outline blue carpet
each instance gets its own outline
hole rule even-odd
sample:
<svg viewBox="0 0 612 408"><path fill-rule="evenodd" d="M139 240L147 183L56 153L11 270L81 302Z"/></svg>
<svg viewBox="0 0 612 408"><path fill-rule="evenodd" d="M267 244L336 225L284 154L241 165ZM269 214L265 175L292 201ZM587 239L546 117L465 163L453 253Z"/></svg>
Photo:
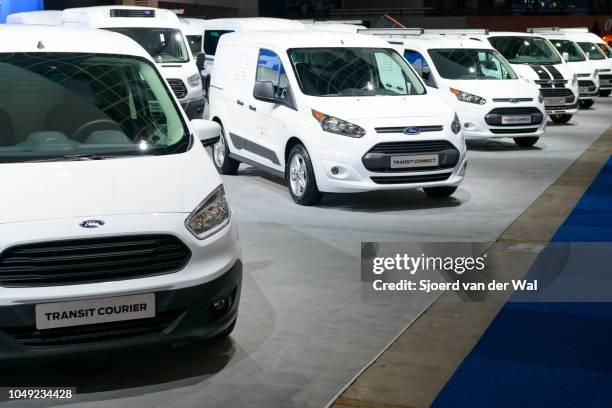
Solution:
<svg viewBox="0 0 612 408"><path fill-rule="evenodd" d="M433 403L433 407L612 407L612 303L564 303L510 302L505 305L472 351L462 363ZM612 242L612 156L551 240L556 243L571 242Z"/></svg>

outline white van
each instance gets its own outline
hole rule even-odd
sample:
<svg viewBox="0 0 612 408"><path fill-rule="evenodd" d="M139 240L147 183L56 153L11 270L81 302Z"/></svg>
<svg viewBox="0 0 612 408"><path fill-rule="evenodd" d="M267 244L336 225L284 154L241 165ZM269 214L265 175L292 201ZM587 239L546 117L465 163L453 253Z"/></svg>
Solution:
<svg viewBox="0 0 612 408"><path fill-rule="evenodd" d="M511 137L520 147L528 147L534 145L546 130L546 115L539 87L532 82L518 77L508 62L491 46L486 42L473 40L462 34L437 35L429 34L425 29L422 34L413 30L391 29L374 29L362 31L387 39L391 44L395 45L422 78L429 90L449 103L456 111L462 123L464 136L466 139Z"/></svg>
<svg viewBox="0 0 612 408"><path fill-rule="evenodd" d="M205 106L202 83L196 64L181 29L181 25L177 16L169 10L132 6L99 6L91 7L65 9L62 14L63 24L67 26L78 26L104 29L120 33L128 36L137 42L147 50L168 82L189 118L202 118Z"/></svg>
<svg viewBox="0 0 612 408"><path fill-rule="evenodd" d="M557 28L530 28L527 32L535 33L548 39L557 49L572 70L578 76L579 94L579 108L589 108L593 105L600 90L599 70L589 59L589 58L578 44L570 39L562 32Z"/></svg>
<svg viewBox="0 0 612 408"><path fill-rule="evenodd" d="M219 139L220 125L197 118L189 122L149 55L138 44L123 35L99 30L8 25L0 27L0 37L13 39L0 42L0 183L3 189L0 204L0 361L143 347L228 335L235 324L240 296L242 265L237 233L220 178L203 146L194 136L209 145Z"/></svg>
<svg viewBox="0 0 612 408"><path fill-rule="evenodd" d="M16 13L8 15L6 20L6 24L18 24L41 25L62 25L62 12L57 10L41 10L39 11L35 11Z"/></svg>
<svg viewBox="0 0 612 408"><path fill-rule="evenodd" d="M324 192L344 193L378 190L423 188L431 197L451 196L464 178L466 162L466 147L457 115L446 103L428 92L420 79L403 58L388 43L375 37L356 34L311 31L277 32L228 33L222 37L217 50L210 91L210 118L220 123L223 129L221 140L214 146L214 161L221 174L235 174L241 162L255 165L287 178L291 195L296 204L315 205Z"/></svg>
<svg viewBox="0 0 612 408"><path fill-rule="evenodd" d="M306 31L305 25L297 21L277 18L254 17L252 18L224 18L205 20L202 47L203 56L198 59L198 67L204 80L204 88L207 92L210 84L212 70L218 44L221 37L225 34L234 32L251 31L287 30L296 31Z"/></svg>
<svg viewBox="0 0 612 408"><path fill-rule="evenodd" d="M577 43L588 56L591 63L593 63L599 72L600 86L600 96L609 96L612 91L612 49L602 38L595 34L589 32L587 28L564 28L560 30L569 38Z"/></svg>
<svg viewBox="0 0 612 408"><path fill-rule="evenodd" d="M577 77L552 44L542 36L527 33L513 32L492 32L485 36L492 46L500 52L512 66L516 73L522 77L533 81L540 86L547 113L555 123L567 123L573 115L577 113L579 92Z"/></svg>
<svg viewBox="0 0 612 408"><path fill-rule="evenodd" d="M186 38L192 54L193 56L197 56L201 51L202 47L202 41L204 29L204 19L190 18L180 18L181 25L181 29Z"/></svg>

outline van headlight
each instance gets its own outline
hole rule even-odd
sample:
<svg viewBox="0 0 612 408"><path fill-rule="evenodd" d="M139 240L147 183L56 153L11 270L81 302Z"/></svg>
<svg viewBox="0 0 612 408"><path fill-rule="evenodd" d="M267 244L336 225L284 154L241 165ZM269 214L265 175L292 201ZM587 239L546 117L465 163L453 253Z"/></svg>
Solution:
<svg viewBox="0 0 612 408"><path fill-rule="evenodd" d="M197 238L201 240L209 237L225 227L230 222L230 209L226 197L223 185L220 185L203 201L197 207L187 218L185 222L186 228Z"/></svg>
<svg viewBox="0 0 612 408"><path fill-rule="evenodd" d="M577 76L575 73L572 78L571 86L573 87L577 85Z"/></svg>
<svg viewBox="0 0 612 408"><path fill-rule="evenodd" d="M364 129L357 125L335 117L324 114L315 110L312 110L312 115L319 123L324 131L354 138L360 138L365 135L366 131Z"/></svg>
<svg viewBox="0 0 612 408"><path fill-rule="evenodd" d="M541 91L539 91L538 101L540 104L544 102L544 96L543 96Z"/></svg>
<svg viewBox="0 0 612 408"><path fill-rule="evenodd" d="M458 117L456 113L455 114L455 115L451 125L451 130L454 134L458 134L461 130L461 124Z"/></svg>
<svg viewBox="0 0 612 408"><path fill-rule="evenodd" d="M194 74L188 77L187 80L190 86L194 88L199 87L201 87L201 78L199 72L198 74Z"/></svg>
<svg viewBox="0 0 612 408"><path fill-rule="evenodd" d="M483 105L486 103L486 99L479 96L462 91L457 89L451 88L449 88L451 93L455 94L458 100L465 102Z"/></svg>

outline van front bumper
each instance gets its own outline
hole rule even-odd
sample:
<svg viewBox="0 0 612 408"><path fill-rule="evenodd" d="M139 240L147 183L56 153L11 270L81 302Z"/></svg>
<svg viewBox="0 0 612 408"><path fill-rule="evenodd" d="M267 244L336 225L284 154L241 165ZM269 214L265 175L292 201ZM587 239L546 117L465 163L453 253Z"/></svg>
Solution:
<svg viewBox="0 0 612 408"><path fill-rule="evenodd" d="M83 354L116 351L139 350L164 346L176 346L217 336L231 326L237 317L241 289L242 273L242 264L239 259L223 274L211 281L194 286L171 290L148 290L142 293L155 293L156 313L155 318L42 330L35 330L35 304L10 305L0 307L0 363L15 362L32 359L45 360ZM211 306L217 299L227 299L228 303L227 307L221 311L214 311Z"/></svg>
<svg viewBox="0 0 612 408"><path fill-rule="evenodd" d="M206 100L204 96L196 98L187 100L181 100L180 103L187 116L190 120L195 119L202 119L206 104Z"/></svg>

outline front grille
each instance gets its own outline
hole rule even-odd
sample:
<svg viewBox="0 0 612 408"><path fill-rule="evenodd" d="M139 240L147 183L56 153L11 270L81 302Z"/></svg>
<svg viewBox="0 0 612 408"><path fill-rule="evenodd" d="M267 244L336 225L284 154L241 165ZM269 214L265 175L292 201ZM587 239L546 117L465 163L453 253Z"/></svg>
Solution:
<svg viewBox="0 0 612 408"><path fill-rule="evenodd" d="M493 102L511 102L515 103L522 102L529 102L533 101L533 98L492 98Z"/></svg>
<svg viewBox="0 0 612 408"><path fill-rule="evenodd" d="M490 129L491 132L495 134L515 134L532 133L536 132L538 129L537 127L535 128L524 128L518 129L514 128L494 129Z"/></svg>
<svg viewBox="0 0 612 408"><path fill-rule="evenodd" d="M612 74L599 74L599 78L601 82L605 83L606 85L612 81Z"/></svg>
<svg viewBox="0 0 612 408"><path fill-rule="evenodd" d="M555 86L564 85L568 83L568 80L564 80L554 79L550 80L544 79L546 80L535 80L536 84L540 85L543 87L550 87Z"/></svg>
<svg viewBox="0 0 612 408"><path fill-rule="evenodd" d="M548 105L545 107L547 112L554 111L563 111L577 108L577 103L573 103L575 104L565 105Z"/></svg>
<svg viewBox="0 0 612 408"><path fill-rule="evenodd" d="M176 96L176 97L180 99L184 98L187 94L187 90L182 80L178 79L169 79L167 80L172 90Z"/></svg>
<svg viewBox="0 0 612 408"><path fill-rule="evenodd" d="M593 81L587 80L579 80L578 83L579 87L582 88L587 88L587 93L591 93L596 91L596 86Z"/></svg>
<svg viewBox="0 0 612 408"><path fill-rule="evenodd" d="M449 173L441 173L424 175L406 176L383 176L371 177L372 181L378 184L398 184L417 183L421 183L443 181L448 179L452 173L448 172Z"/></svg>
<svg viewBox="0 0 612 408"><path fill-rule="evenodd" d="M137 236L126 236L54 241L20 245L8 248L0 254L0 286L34 286L78 284L92 282L123 280L176 272L184 268L191 256L191 251L176 237L169 235L141 235Z"/></svg>
<svg viewBox="0 0 612 408"><path fill-rule="evenodd" d="M565 88L541 88L541 92L544 98L545 97L558 97L573 96L571 89Z"/></svg>
<svg viewBox="0 0 612 408"><path fill-rule="evenodd" d="M155 9L110 9L110 17L129 17L133 18L138 17L146 17L155 18Z"/></svg>
<svg viewBox="0 0 612 408"><path fill-rule="evenodd" d="M15 341L25 346L51 346L66 345L99 341L107 341L160 333L164 332L176 319L183 311L160 312L156 317L150 318L107 323L93 324L41 330L37 330L35 326L31 326L8 328L1 328L0 330L13 337Z"/></svg>
<svg viewBox="0 0 612 408"><path fill-rule="evenodd" d="M449 149L455 149L451 143L445 140L437 140L433 141L413 141L391 142L380 143L374 146L368 153L398 154L432 153L440 152Z"/></svg>
<svg viewBox="0 0 612 408"><path fill-rule="evenodd" d="M508 107L504 108L496 108L489 112L485 117L485 122L491 126L523 126L536 124L540 124L544 119L543 113L535 107ZM514 116L530 116L530 123L502 123L503 117L511 117Z"/></svg>
<svg viewBox="0 0 612 408"><path fill-rule="evenodd" d="M410 126L388 127L379 127L375 129L377 133L405 133L405 130L411 128L415 128L419 129L420 133L425 132L434 132L443 130L443 126L439 125L435 125L433 126Z"/></svg>

